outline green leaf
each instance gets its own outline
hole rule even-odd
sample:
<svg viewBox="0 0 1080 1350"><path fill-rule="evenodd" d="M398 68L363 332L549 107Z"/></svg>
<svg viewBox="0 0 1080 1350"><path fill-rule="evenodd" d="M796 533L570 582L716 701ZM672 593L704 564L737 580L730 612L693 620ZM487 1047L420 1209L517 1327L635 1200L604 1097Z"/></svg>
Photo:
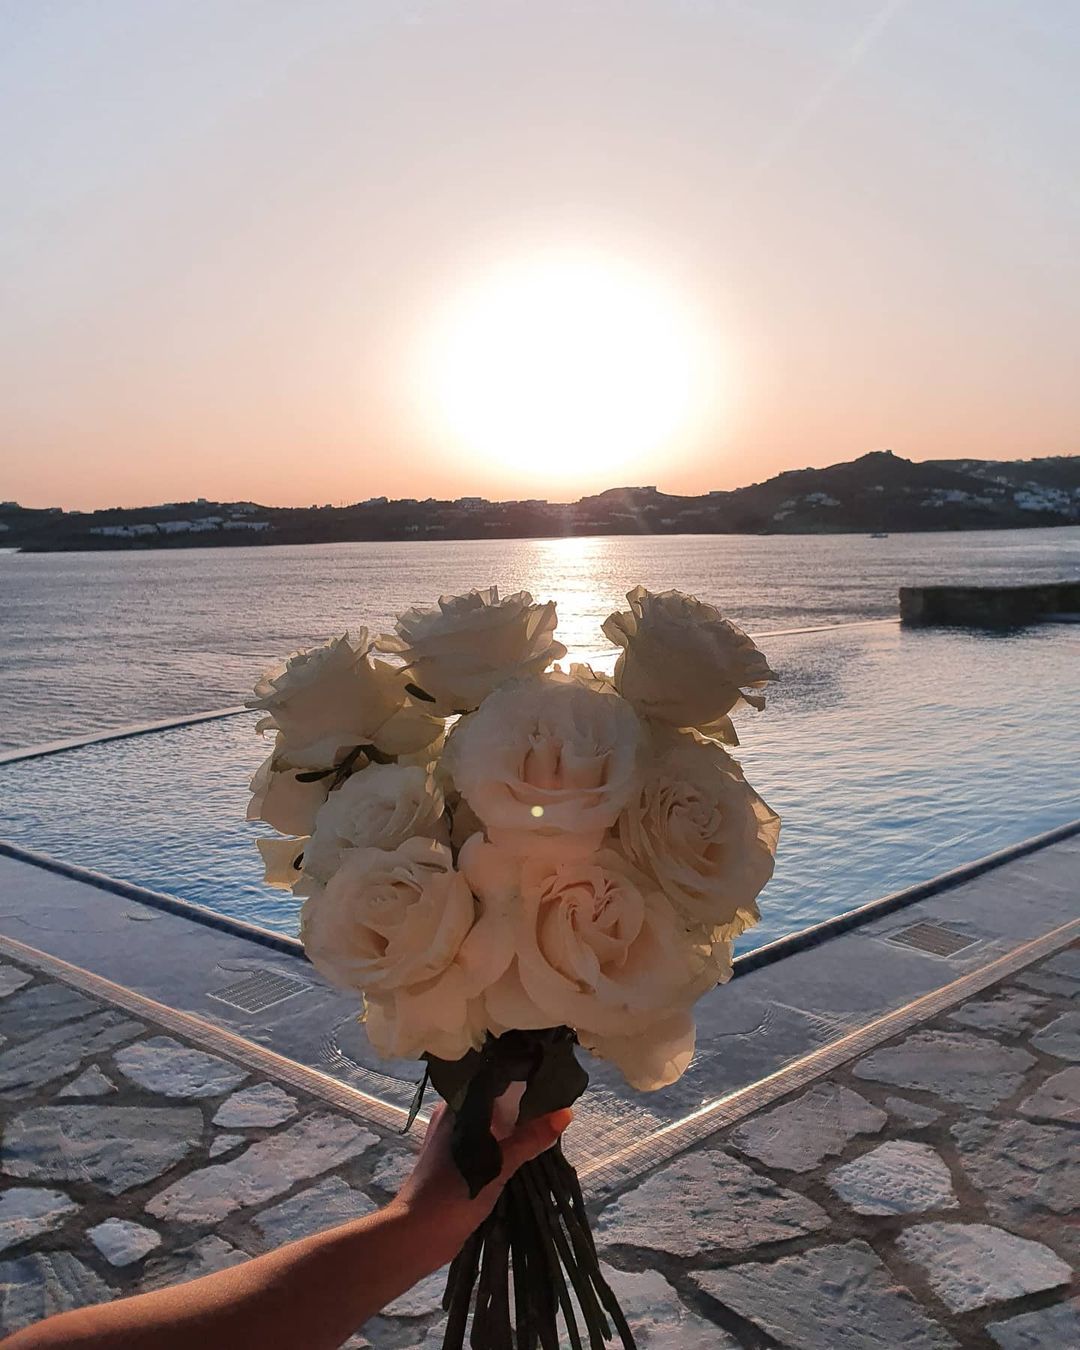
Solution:
<svg viewBox="0 0 1080 1350"><path fill-rule="evenodd" d="M519 1108L519 1120L527 1120L570 1106L584 1093L589 1081L588 1075L577 1060L574 1051L574 1039L569 1034L550 1041L545 1048L541 1059L529 1077Z"/></svg>
<svg viewBox="0 0 1080 1350"><path fill-rule="evenodd" d="M330 788L331 792L341 785L353 772L356 760L361 756L365 748L360 746L354 746L335 768L335 776Z"/></svg>
<svg viewBox="0 0 1080 1350"><path fill-rule="evenodd" d="M432 703L436 703L437 699L429 693L415 684L408 683L404 686L406 691L414 698L420 701Z"/></svg>
<svg viewBox="0 0 1080 1350"><path fill-rule="evenodd" d="M383 752L373 744L367 744L356 748L362 753L372 762L376 764L385 765L396 763L396 757Z"/></svg>
<svg viewBox="0 0 1080 1350"><path fill-rule="evenodd" d="M407 1120L401 1131L403 1135L408 1133L421 1109L428 1084L430 1075L430 1067L425 1063L423 1076L418 1084L411 1103Z"/></svg>
<svg viewBox="0 0 1080 1350"><path fill-rule="evenodd" d="M506 1090L511 1080L497 1060L485 1056L485 1062L469 1082L461 1105L455 1112L450 1144L452 1156L473 1198L488 1184L498 1176L502 1166L502 1151L490 1128L494 1101Z"/></svg>
<svg viewBox="0 0 1080 1350"><path fill-rule="evenodd" d="M424 1056L430 1083L453 1111L459 1109L463 1102L469 1084L483 1063L483 1056L480 1051L470 1050L460 1060L448 1061L429 1055Z"/></svg>

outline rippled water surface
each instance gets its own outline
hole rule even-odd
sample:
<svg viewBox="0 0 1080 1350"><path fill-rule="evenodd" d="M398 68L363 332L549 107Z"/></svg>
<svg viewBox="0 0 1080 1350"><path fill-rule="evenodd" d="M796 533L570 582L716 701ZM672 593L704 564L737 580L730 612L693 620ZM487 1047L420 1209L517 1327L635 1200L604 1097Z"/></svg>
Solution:
<svg viewBox="0 0 1080 1350"><path fill-rule="evenodd" d="M364 623L381 628L409 604L490 582L560 600L560 633L569 646L593 656L603 644L598 625L631 586L677 587L719 604L743 626L756 631L895 615L900 584L959 581L1019 583L1080 576L1080 527L1049 530L899 535L877 540L861 536L699 536L400 543L77 554L24 555L0 551L0 746L19 746L236 703L262 669L291 650Z"/></svg>
<svg viewBox="0 0 1080 1350"><path fill-rule="evenodd" d="M741 757L752 781L784 819L776 876L762 897L763 923L741 943L751 947L1079 816L1077 766L1080 762L1080 628L1058 624L1000 637L941 630L913 631L888 623L763 639L770 660L782 676L764 713L740 715ZM296 931L296 903L288 894L263 887L254 841L257 827L243 822L247 779L264 751L246 715L0 766L0 835L89 867L194 900L285 932Z"/></svg>

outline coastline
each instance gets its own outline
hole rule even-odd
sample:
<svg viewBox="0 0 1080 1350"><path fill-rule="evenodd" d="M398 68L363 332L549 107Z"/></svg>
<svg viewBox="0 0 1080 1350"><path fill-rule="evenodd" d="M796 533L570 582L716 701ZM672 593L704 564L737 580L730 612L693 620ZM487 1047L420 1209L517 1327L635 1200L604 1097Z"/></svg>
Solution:
<svg viewBox="0 0 1080 1350"><path fill-rule="evenodd" d="M353 543L415 543L527 541L545 542L566 539L645 537L684 538L752 537L808 537L878 536L866 527L856 525L840 528L704 529L649 528L584 528L561 531L514 532L490 530L466 532L446 530L421 536L407 532L347 534L321 537L279 536L252 538L188 538L181 536L130 539L114 538L86 539L8 547L0 552L30 554L121 552L166 552L179 550L262 549L277 547L319 546ZM945 522L889 531L885 537L995 531L1080 528L1080 520L985 521L961 525Z"/></svg>
<svg viewBox="0 0 1080 1350"><path fill-rule="evenodd" d="M938 460L911 461L885 450L826 467L791 470L743 487L680 495L651 486L615 486L568 503L538 498L496 501L477 496L390 499L379 495L348 504L283 507L247 501L213 502L201 497L191 501L95 510L27 509L14 502L0 503L0 536L24 551L43 552L347 542L396 542L417 539L462 540L525 540L567 537L872 534L1045 527L1080 523L1080 456L1057 456L1025 461Z"/></svg>

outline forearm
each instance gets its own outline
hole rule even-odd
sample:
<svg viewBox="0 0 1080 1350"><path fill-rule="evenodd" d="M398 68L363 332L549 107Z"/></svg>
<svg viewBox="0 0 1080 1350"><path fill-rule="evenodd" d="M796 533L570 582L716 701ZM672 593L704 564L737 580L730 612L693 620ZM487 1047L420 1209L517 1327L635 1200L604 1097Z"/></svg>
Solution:
<svg viewBox="0 0 1080 1350"><path fill-rule="evenodd" d="M5 1342L5 1350L51 1350L55 1347L113 1350L226 1350L257 1343L269 1350L335 1350L365 1321L452 1256L447 1237L404 1205L392 1205L370 1216L294 1243L241 1265L182 1285L62 1315L25 1330Z"/></svg>

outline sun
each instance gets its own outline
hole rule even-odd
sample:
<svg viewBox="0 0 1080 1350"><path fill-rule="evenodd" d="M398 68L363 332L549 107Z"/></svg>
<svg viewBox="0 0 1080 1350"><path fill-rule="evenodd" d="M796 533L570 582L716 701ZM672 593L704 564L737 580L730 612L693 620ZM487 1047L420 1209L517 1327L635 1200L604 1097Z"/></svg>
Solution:
<svg viewBox="0 0 1080 1350"><path fill-rule="evenodd" d="M434 432L476 460L525 480L568 483L589 479L609 485L628 481L632 471L654 467L662 452L672 453L694 422L713 376L703 335L690 307L676 290L648 270L602 254L548 251L515 258L468 280L451 294L432 326L425 352L422 386Z"/></svg>

